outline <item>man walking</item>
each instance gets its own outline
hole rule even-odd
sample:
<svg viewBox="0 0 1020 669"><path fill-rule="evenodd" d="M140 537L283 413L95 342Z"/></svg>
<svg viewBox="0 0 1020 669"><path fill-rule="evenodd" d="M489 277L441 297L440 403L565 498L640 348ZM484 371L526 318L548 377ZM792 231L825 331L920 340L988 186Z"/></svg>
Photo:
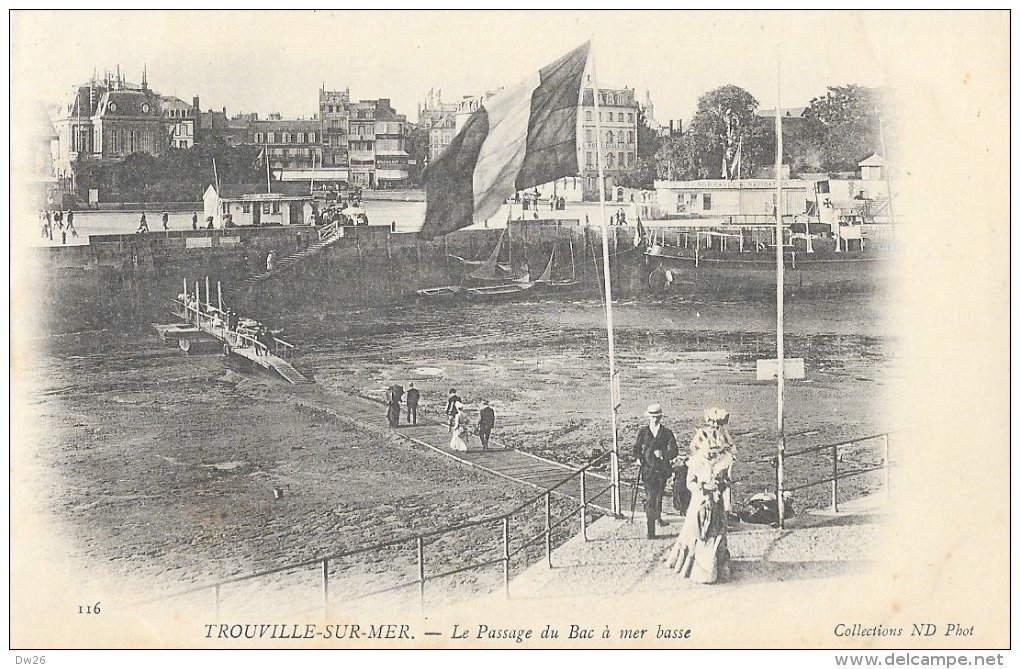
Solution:
<svg viewBox="0 0 1020 669"><path fill-rule="evenodd" d="M494 426L495 418L494 411L487 400L483 402L483 406L480 412L480 416L478 426L478 434L483 449L487 449L491 432Z"/></svg>
<svg viewBox="0 0 1020 669"><path fill-rule="evenodd" d="M420 392L415 387L413 382L410 384L406 394L407 414L408 422L413 426L417 426L418 408L418 404L420 400Z"/></svg>
<svg viewBox="0 0 1020 669"><path fill-rule="evenodd" d="M661 520L662 497L669 477L672 472L671 461L678 456L678 446L674 435L671 430L662 425L663 412L661 407L657 402L647 407L648 425L640 428L634 448L634 454L640 463L640 477L644 484L647 531L647 538L654 540L656 523L663 526L668 524Z"/></svg>

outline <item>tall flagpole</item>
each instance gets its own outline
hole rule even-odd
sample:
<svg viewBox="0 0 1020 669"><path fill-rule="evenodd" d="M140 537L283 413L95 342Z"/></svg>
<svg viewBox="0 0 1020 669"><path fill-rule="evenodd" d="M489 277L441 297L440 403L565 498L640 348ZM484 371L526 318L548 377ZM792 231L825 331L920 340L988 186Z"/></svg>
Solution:
<svg viewBox="0 0 1020 669"><path fill-rule="evenodd" d="M776 267L777 327L777 428L778 433L777 456L777 504L779 529L784 528L784 512L783 489L785 441L784 421L784 290L783 233L782 219L783 213L782 171L783 140L782 131L782 118L780 102L780 60L777 52L776 146L775 170L776 174Z"/></svg>
<svg viewBox="0 0 1020 669"><path fill-rule="evenodd" d="M619 453L617 415L619 404L619 384L615 363L615 348L612 309L612 300L608 237L609 233L605 205L605 192L604 164L601 153L601 122L599 102L599 92L595 62L595 39L593 35L591 53L593 96L596 122L596 157L599 181L598 185L602 234L603 266L610 380L612 446L611 457L611 510L616 515L621 515L620 492Z"/></svg>
<svg viewBox="0 0 1020 669"><path fill-rule="evenodd" d="M271 184L270 169L269 160L268 145L266 145L264 149L264 155L266 167L267 185L267 193L271 193Z"/></svg>

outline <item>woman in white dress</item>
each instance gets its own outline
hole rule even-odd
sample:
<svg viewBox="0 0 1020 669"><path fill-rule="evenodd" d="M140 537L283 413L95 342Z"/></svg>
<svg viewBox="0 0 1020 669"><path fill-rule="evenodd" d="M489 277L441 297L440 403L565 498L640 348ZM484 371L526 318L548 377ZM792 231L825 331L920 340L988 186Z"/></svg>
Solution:
<svg viewBox="0 0 1020 669"><path fill-rule="evenodd" d="M468 451L469 427L469 421L463 403L455 402L456 413L453 420L452 431L452 435L450 445L451 450L458 451Z"/></svg>
<svg viewBox="0 0 1020 669"><path fill-rule="evenodd" d="M730 471L734 463L734 445L724 426L728 419L728 413L721 409L712 408L705 412L706 425L697 430L691 443L688 464L687 486L692 495L685 519L673 548L666 557L667 565L683 577L702 583L713 583L728 580L730 576L730 556L727 543L727 500L731 483Z"/></svg>

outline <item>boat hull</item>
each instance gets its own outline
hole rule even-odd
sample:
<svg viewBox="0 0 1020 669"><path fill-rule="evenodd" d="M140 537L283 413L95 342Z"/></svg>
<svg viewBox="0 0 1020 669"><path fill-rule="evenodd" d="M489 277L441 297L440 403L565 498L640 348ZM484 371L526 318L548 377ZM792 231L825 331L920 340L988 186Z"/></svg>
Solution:
<svg viewBox="0 0 1020 669"><path fill-rule="evenodd" d="M734 253L718 253L699 256L649 252L645 252L646 288L656 293L706 294L740 296L776 292L776 258L769 252ZM788 253L784 255L784 286L787 292L795 294L865 292L881 291L887 284L889 266L894 258L888 253L860 251L850 251L841 253Z"/></svg>

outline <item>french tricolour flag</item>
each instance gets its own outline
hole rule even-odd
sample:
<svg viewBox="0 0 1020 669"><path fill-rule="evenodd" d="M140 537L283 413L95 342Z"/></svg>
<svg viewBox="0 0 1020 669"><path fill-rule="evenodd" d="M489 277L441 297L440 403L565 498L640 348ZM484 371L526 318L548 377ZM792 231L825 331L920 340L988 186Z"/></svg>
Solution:
<svg viewBox="0 0 1020 669"><path fill-rule="evenodd" d="M489 100L471 116L443 154L427 166L424 176L427 202L426 218L420 236L428 240L491 217L505 201L516 192L566 176L579 175L576 141L580 92L591 43L585 43L520 83Z"/></svg>

